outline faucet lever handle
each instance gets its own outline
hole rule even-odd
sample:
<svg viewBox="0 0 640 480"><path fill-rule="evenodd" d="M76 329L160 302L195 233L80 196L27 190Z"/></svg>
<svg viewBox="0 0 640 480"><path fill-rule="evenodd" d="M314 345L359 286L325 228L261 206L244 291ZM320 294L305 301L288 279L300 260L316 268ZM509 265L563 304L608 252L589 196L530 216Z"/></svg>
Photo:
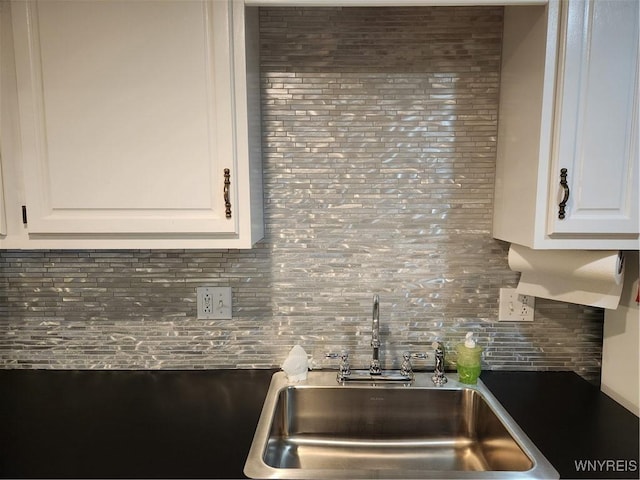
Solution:
<svg viewBox="0 0 640 480"><path fill-rule="evenodd" d="M411 362L411 358L428 359L428 354L421 352L414 353L406 351L403 354L403 359L400 370L400 374L407 376L412 376L413 374L412 366Z"/></svg>
<svg viewBox="0 0 640 480"><path fill-rule="evenodd" d="M340 352L342 353L328 353L324 356L327 358L340 358L340 362L337 377L338 381L341 381L347 378L351 373L349 361L349 353L345 351Z"/></svg>
<svg viewBox="0 0 640 480"><path fill-rule="evenodd" d="M410 352L404 352L403 355L403 359L400 370L400 374L403 375L408 376L412 376L413 374L411 362L410 360L412 355Z"/></svg>
<svg viewBox="0 0 640 480"><path fill-rule="evenodd" d="M338 358L344 359L349 357L349 353L345 351L341 351L340 353L332 352L325 354L325 358L337 359Z"/></svg>

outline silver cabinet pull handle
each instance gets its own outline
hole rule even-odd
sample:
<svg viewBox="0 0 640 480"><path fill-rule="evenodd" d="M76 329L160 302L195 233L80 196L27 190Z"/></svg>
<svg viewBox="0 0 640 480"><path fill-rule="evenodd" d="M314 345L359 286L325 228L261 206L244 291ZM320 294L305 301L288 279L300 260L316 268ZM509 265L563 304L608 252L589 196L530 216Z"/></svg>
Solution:
<svg viewBox="0 0 640 480"><path fill-rule="evenodd" d="M563 189L564 193L563 198L559 204L558 218L562 220L565 218L565 212L566 204L569 198L570 191L567 180L567 168L562 168L560 172L560 184Z"/></svg>
<svg viewBox="0 0 640 480"><path fill-rule="evenodd" d="M229 220L232 216L231 210L230 195L229 196L230 190L230 171L227 167L224 170L224 186L223 193L225 205L225 215Z"/></svg>

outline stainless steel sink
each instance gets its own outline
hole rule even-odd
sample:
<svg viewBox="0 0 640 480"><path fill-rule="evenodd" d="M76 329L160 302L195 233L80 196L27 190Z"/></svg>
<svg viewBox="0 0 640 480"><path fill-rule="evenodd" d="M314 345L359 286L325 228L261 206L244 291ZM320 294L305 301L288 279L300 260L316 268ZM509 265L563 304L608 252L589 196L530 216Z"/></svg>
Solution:
<svg viewBox="0 0 640 480"><path fill-rule="evenodd" d="M361 478L559 478L558 474L480 380L477 386L462 385L451 378L445 387L434 387L427 373L417 373L412 384L361 382L350 384L337 384L334 372L310 372L307 382L290 385L284 373L279 371L273 377L244 470L250 478L298 478L302 479Z"/></svg>

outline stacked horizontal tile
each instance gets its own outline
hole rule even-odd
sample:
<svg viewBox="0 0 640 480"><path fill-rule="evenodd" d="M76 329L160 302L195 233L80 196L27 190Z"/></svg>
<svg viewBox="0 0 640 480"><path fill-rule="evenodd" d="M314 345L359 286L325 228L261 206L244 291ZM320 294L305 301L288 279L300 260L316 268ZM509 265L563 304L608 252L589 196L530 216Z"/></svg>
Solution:
<svg viewBox="0 0 640 480"><path fill-rule="evenodd" d="M433 340L444 340L455 362L454 346L468 330L476 331L485 351L486 369L573 370L590 379L599 378L603 310L543 300L537 302L534 323L496 323L499 287L516 285L518 276L506 264L508 245L491 238L502 23L501 7L349 8L264 8L260 10L264 173L266 238L250 251L0 251L0 366L9 368L241 368L278 366L292 345L301 344L322 367L331 365L323 353L345 349L351 351L354 367L368 364L373 293L381 294L382 360L386 367L397 366L401 351L428 351ZM231 285L234 293L234 320L196 320L195 287L201 285Z"/></svg>

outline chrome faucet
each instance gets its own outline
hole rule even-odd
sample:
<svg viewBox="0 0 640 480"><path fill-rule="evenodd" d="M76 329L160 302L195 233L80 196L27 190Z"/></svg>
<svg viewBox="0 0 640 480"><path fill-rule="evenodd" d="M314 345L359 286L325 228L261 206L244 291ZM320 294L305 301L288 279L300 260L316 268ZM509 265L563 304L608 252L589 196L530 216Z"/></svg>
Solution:
<svg viewBox="0 0 640 480"><path fill-rule="evenodd" d="M445 375L445 354L444 345L440 342L434 342L433 347L435 351L435 366L434 373L432 377L432 380L435 386L440 386L444 385L447 381L447 377Z"/></svg>
<svg viewBox="0 0 640 480"><path fill-rule="evenodd" d="M370 365L369 372L372 375L381 375L381 371L379 357L380 338L379 327L379 297L376 293L373 298L372 333L371 345L373 349L372 352L372 357Z"/></svg>
<svg viewBox="0 0 640 480"><path fill-rule="evenodd" d="M403 355L403 361L399 371L383 371L381 367L380 358L380 317L379 294L374 294L373 299L372 326L371 340L372 354L369 369L355 370L351 370L349 362L349 354L345 350L341 353L330 353L326 354L326 358L340 358L341 360L338 368L337 379L338 383L345 383L348 381L363 381L376 383L381 382L402 382L406 385L412 383L414 379L410 358L425 358L428 356L424 353L413 353L405 352ZM440 348L440 358L436 355L436 359L441 358L435 369L442 372L437 378L440 383L436 383L436 374L433 378L434 383L439 385L443 384L448 380L444 376L444 351L439 342ZM434 348L437 343L433 343Z"/></svg>

